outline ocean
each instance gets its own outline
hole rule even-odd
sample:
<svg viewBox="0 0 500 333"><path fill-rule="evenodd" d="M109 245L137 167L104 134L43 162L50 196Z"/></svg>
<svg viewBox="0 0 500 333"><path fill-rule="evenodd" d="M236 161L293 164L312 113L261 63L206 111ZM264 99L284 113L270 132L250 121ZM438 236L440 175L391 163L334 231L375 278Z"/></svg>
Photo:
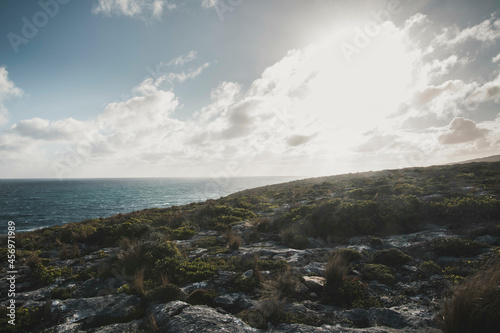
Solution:
<svg viewBox="0 0 500 333"><path fill-rule="evenodd" d="M78 179L52 180L46 179L0 180L0 234L7 234L7 223L13 220L16 224L16 230L20 232L94 218L106 217L119 213L125 213L148 208L162 208L219 198L241 190L285 182L297 179L297 177L249 177L247 178L213 179L191 178L149 178L127 179Z"/></svg>

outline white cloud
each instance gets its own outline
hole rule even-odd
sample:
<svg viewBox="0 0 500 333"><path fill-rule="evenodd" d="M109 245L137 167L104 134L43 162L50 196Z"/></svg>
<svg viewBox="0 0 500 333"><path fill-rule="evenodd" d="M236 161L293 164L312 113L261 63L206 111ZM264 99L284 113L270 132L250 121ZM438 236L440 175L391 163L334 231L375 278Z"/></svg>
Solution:
<svg viewBox="0 0 500 333"><path fill-rule="evenodd" d="M12 96L20 96L23 94L22 90L17 87L8 77L8 73L5 67L0 67L0 126L5 125L8 121L8 111L4 104L5 101Z"/></svg>
<svg viewBox="0 0 500 333"><path fill-rule="evenodd" d="M21 121L15 124L11 128L11 132L15 133L21 136L38 140L43 140L55 142L63 141L71 141L79 138L75 135L79 133L83 133L87 130L88 126L86 123L70 118L53 122L39 118L33 118Z"/></svg>
<svg viewBox="0 0 500 333"><path fill-rule="evenodd" d="M197 59L197 52L192 50L187 55L183 56L182 55L174 59L173 59L167 63L167 66L172 65L178 66L182 66L189 62L193 61L193 60Z"/></svg>
<svg viewBox="0 0 500 333"><path fill-rule="evenodd" d="M485 43L494 43L498 39L500 39L500 20L492 16L492 17L474 26L461 29L457 27L446 28L439 34L435 40L437 45L452 46L465 43L466 41L473 40Z"/></svg>
<svg viewBox="0 0 500 333"><path fill-rule="evenodd" d="M460 117L457 117L450 123L448 127L439 137L439 142L446 145L455 144L473 141L483 137L487 134L487 130L478 128L476 123L474 121Z"/></svg>
<svg viewBox="0 0 500 333"><path fill-rule="evenodd" d="M488 102L492 101L497 102L500 100L500 72L493 80L486 83L480 86L478 86L476 90L469 96L469 100L476 102Z"/></svg>
<svg viewBox="0 0 500 333"><path fill-rule="evenodd" d="M220 0L202 0L202 7L205 8L211 8L216 6Z"/></svg>
<svg viewBox="0 0 500 333"><path fill-rule="evenodd" d="M172 83L176 81L181 82L185 82L186 80L193 79L200 75L203 71L211 65L207 62L197 68L193 69L190 69L190 70L186 72L176 73L168 73L165 77L165 79Z"/></svg>
<svg viewBox="0 0 500 333"><path fill-rule="evenodd" d="M94 5L92 9L94 14L101 14L107 16L114 16L112 15L134 17L146 19L151 18L160 18L162 15L165 9L172 10L176 8L175 4L171 4L166 0L99 0Z"/></svg>
<svg viewBox="0 0 500 333"><path fill-rule="evenodd" d="M428 18L421 15L412 17L402 28L386 21L380 34L348 64L337 48L343 36L333 32L334 37L300 49L290 51L246 87L236 82L222 82L210 93L211 101L188 119L182 121L175 119L175 112L181 108L178 97L166 87L169 83L184 82L200 75L210 63L178 73L165 72L145 80L132 90L137 95L119 103L109 103L97 118L84 122L71 119L55 122L36 118L19 122L0 138L0 148L13 164L32 158L29 154L38 149L47 154L34 154L40 165L49 165L52 160L70 176L126 176L141 175L156 176L209 175L234 170L231 175L296 174L323 174L444 163L483 152L500 153L500 121L478 121L472 116L465 117L464 112L473 113L482 102L498 103L500 76L489 81L479 76L460 76L455 73L461 68L470 69L474 60L454 53L444 53L429 46L436 43L435 36L430 30L421 35L415 33L417 27L429 24ZM193 51L159 66L160 71L172 66L183 66L197 59L197 53ZM486 34L484 28L455 32L463 40ZM50 144L60 144L50 150L45 147ZM24 149L18 149L17 142L22 142Z"/></svg>

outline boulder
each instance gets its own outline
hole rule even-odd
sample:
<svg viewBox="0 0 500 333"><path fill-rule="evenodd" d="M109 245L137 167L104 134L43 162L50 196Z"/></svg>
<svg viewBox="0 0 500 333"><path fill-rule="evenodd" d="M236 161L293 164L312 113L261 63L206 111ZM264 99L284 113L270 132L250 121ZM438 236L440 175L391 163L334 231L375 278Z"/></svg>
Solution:
<svg viewBox="0 0 500 333"><path fill-rule="evenodd" d="M252 300L247 296L243 293L234 293L222 295L217 297L213 300L213 304L218 307L220 307L227 311L232 313L236 313L256 306L257 302Z"/></svg>
<svg viewBox="0 0 500 333"><path fill-rule="evenodd" d="M303 277L304 283L309 289L314 290L321 290L324 286L326 282L326 279L322 277L314 276L305 276Z"/></svg>
<svg viewBox="0 0 500 333"><path fill-rule="evenodd" d="M133 295L118 294L91 298L68 299L63 301L59 300L52 301L51 308L51 313L56 319L65 324L80 323L82 329L92 328L102 326L110 323L127 322L134 318L137 313L137 308L141 306L141 301L137 296Z"/></svg>
<svg viewBox="0 0 500 333"><path fill-rule="evenodd" d="M249 326L239 319L231 315L220 313L213 309L206 306L190 306L186 303L177 301L155 306L150 312L158 327L158 332L172 332L181 333L196 332L213 333L217 332L238 333L244 333L257 332L259 331Z"/></svg>

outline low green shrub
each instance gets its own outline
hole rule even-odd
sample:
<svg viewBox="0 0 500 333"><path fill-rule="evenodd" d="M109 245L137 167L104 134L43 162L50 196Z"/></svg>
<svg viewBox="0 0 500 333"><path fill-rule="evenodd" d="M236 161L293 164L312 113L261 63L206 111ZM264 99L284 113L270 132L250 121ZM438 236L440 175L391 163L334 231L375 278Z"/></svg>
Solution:
<svg viewBox="0 0 500 333"><path fill-rule="evenodd" d="M62 268L50 265L46 266L42 264L37 264L32 271L33 276L40 281L47 284L54 282L56 278L61 277L68 277L74 274L71 268L66 266Z"/></svg>
<svg viewBox="0 0 500 333"><path fill-rule="evenodd" d="M180 288L173 284L166 284L166 285L155 288L150 291L146 294L147 298L153 301L157 301L162 303L166 303L177 300L181 300L185 297Z"/></svg>
<svg viewBox="0 0 500 333"><path fill-rule="evenodd" d="M393 266L403 265L412 260L412 257L406 254L400 250L395 248L383 250L378 251L373 254L373 262L375 263Z"/></svg>
<svg viewBox="0 0 500 333"><path fill-rule="evenodd" d="M363 256L359 251L353 249L346 248L342 249L338 249L333 251L333 254L339 254L342 258L345 261L349 263L355 262L360 260L364 257Z"/></svg>
<svg viewBox="0 0 500 333"><path fill-rule="evenodd" d="M380 283L388 285L393 285L395 282L395 278L393 269L385 265L381 264L367 264L362 267L361 271L365 279L371 281L376 280Z"/></svg>
<svg viewBox="0 0 500 333"><path fill-rule="evenodd" d="M207 305L211 304L211 303L216 296L215 290L197 289L187 296L186 301L188 303L192 305Z"/></svg>
<svg viewBox="0 0 500 333"><path fill-rule="evenodd" d="M170 282L175 284L184 283L191 283L203 281L216 274L217 268L214 264L197 259L193 261L177 258L165 258L158 261L157 262L153 270L152 275L158 278L162 275L168 276Z"/></svg>
<svg viewBox="0 0 500 333"><path fill-rule="evenodd" d="M419 267L422 272L426 274L433 274L441 272L441 270L440 266L439 266L431 260L427 261L425 261L420 264Z"/></svg>
<svg viewBox="0 0 500 333"><path fill-rule="evenodd" d="M465 239L461 238L447 237L441 237L434 240L430 242L430 248L436 255L441 256L446 256L465 257L474 256L480 253L481 248L489 247L488 245L472 240Z"/></svg>

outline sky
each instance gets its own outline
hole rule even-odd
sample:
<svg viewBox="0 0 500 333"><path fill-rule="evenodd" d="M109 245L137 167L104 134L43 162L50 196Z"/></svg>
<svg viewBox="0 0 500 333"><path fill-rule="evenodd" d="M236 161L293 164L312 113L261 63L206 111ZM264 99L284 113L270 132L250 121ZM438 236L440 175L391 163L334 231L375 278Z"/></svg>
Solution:
<svg viewBox="0 0 500 333"><path fill-rule="evenodd" d="M500 3L496 1L432 0L337 0L51 0L29 1L1 0L0 5L0 178L203 177L286 176L302 177L441 164L500 154Z"/></svg>

